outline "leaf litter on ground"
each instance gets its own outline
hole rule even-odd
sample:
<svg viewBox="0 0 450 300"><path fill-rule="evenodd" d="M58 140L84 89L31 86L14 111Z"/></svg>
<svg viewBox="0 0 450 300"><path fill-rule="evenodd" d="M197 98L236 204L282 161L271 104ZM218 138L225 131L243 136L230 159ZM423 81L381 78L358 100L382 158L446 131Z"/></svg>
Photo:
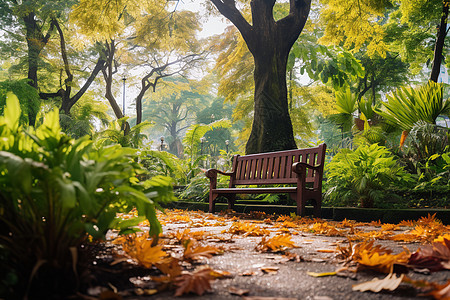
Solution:
<svg viewBox="0 0 450 300"><path fill-rule="evenodd" d="M161 235L159 244L154 246L151 239L145 233L126 236L111 236L112 242L119 246L117 262L127 263L131 261L147 268L156 268L161 274L150 278L158 285L157 292L169 289L174 290L176 296L192 294L202 295L212 291L211 282L216 279L237 276L249 276L257 274L253 271L242 271L233 275L228 272L214 270L205 265L214 255L240 250L240 247L229 248L217 247L217 242L231 242L245 238L254 243L254 249L260 252L270 252L281 256L279 262L293 261L299 263L304 261L319 262L336 262L340 264L336 271L319 273L307 272L312 277L343 276L356 279L352 274L369 270L389 274L385 278L357 284L353 288L354 290L378 292L397 288L401 282L419 289L416 281L406 279L402 274L408 271L428 270L432 272L450 268L450 227L444 225L432 215L413 221L403 221L398 224L383 224L379 222L364 223L346 219L340 222L291 216L278 216L262 213L240 214L230 211L215 215L209 214L199 211L167 210L164 214L159 212L158 219L167 229L176 228L176 232L171 231ZM313 236L326 236L344 239L331 244L335 249L320 247L314 250L319 254L332 254L334 258L324 257L306 258L290 250L304 246L313 247L316 241ZM414 253L404 246L402 251L395 254L392 249L376 244L376 240L389 240L393 242L416 243L424 244ZM449 284L427 283L428 295L444 300L449 291ZM276 274L278 267L269 268L264 273ZM292 240L295 235L299 240L298 245ZM219 230L204 230L205 226L211 229L215 227ZM202 263L202 269L193 267ZM349 246L343 246L346 240Z"/></svg>

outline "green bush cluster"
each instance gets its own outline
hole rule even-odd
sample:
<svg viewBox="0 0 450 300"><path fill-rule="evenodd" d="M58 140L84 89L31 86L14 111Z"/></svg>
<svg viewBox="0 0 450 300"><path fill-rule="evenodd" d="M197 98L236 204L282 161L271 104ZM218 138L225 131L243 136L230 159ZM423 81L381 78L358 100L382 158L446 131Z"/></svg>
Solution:
<svg viewBox="0 0 450 300"><path fill-rule="evenodd" d="M370 145L362 145L354 150L343 149L333 157L333 158L326 166L326 175L327 179L326 186L327 191L325 197L325 203L335 206L353 206L372 207L390 198L395 197L394 194L387 192L390 188L397 185L408 184L411 180L411 175L407 173L386 147L375 144Z"/></svg>
<svg viewBox="0 0 450 300"><path fill-rule="evenodd" d="M20 123L21 112L17 97L9 93L3 116L0 116L0 265L0 298L19 298L28 295L41 299L62 298L63 294L73 292L77 288L79 269L78 252L81 245L89 240L103 239L109 229L115 228L124 233L136 231L135 226L146 218L150 224L150 233L156 240L161 230L155 210L159 203L172 200L173 196L170 178L158 176L142 182L137 178L147 171L138 162L136 150L118 145L112 145L95 148L93 144L87 137L75 140L62 133L59 123L59 115L57 110L47 114L43 122L39 127L25 126ZM127 212L137 207L138 217L131 219L123 220L117 217L117 212Z"/></svg>

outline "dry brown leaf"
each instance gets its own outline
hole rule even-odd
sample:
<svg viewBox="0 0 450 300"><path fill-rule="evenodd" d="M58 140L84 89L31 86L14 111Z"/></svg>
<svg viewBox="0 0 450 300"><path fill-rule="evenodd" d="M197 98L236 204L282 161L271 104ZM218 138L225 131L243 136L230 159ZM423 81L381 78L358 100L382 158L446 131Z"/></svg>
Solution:
<svg viewBox="0 0 450 300"><path fill-rule="evenodd" d="M183 274L176 279L175 284L178 288L176 289L175 296L180 296L186 294L192 293L196 294L200 296L207 292L211 291L210 281L214 279L211 275L212 269L207 268L191 273Z"/></svg>
<svg viewBox="0 0 450 300"><path fill-rule="evenodd" d="M279 269L278 267L261 267L261 271L264 273L269 274L277 274Z"/></svg>
<svg viewBox="0 0 450 300"><path fill-rule="evenodd" d="M364 292L366 291L379 292L382 290L387 290L392 291L396 289L400 284L403 280L404 274L400 275L401 276L397 278L396 274L390 273L392 274L389 274L383 279L374 278L373 280L355 285L352 286L352 290L355 291L359 291Z"/></svg>
<svg viewBox="0 0 450 300"><path fill-rule="evenodd" d="M287 252L282 256L285 257L289 260L291 261L300 262L304 261L304 258L301 256L295 253Z"/></svg>
<svg viewBox="0 0 450 300"><path fill-rule="evenodd" d="M315 251L322 253L333 253L337 251L333 249L332 249L318 249Z"/></svg>
<svg viewBox="0 0 450 300"><path fill-rule="evenodd" d="M443 242L435 242L431 245L426 245L421 248L419 248L416 252L412 254L408 262L411 267L420 268L426 268L433 272L442 270L443 269L450 269L450 240L445 239L444 237Z"/></svg>
<svg viewBox="0 0 450 300"><path fill-rule="evenodd" d="M235 287L234 288L233 286L228 288L228 292L233 295L243 296L248 294L251 291L247 289L242 289Z"/></svg>
<svg viewBox="0 0 450 300"><path fill-rule="evenodd" d="M246 271L240 274L242 276L250 276L257 275L257 272L253 271Z"/></svg>

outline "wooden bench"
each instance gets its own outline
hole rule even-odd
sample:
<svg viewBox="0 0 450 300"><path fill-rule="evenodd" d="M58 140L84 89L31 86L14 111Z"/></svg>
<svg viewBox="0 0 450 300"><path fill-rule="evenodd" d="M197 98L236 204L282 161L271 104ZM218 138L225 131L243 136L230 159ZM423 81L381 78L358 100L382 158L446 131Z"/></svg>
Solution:
<svg viewBox="0 0 450 300"><path fill-rule="evenodd" d="M313 148L282 151L247 155L243 156L235 155L233 159L232 168L232 172L225 172L215 169L210 169L204 173L210 179L209 204L209 213L215 213L215 201L218 196L223 196L227 198L228 202L228 208L233 210L236 194L264 194L287 193L297 203L297 215L303 216L305 213L305 205L308 200L313 200L314 208L314 216L320 217L322 194L322 181L326 147L326 143ZM218 174L230 176L229 188L217 188L217 178ZM256 185L261 187L235 187L240 185ZM273 187L273 185L289 185L285 187Z"/></svg>

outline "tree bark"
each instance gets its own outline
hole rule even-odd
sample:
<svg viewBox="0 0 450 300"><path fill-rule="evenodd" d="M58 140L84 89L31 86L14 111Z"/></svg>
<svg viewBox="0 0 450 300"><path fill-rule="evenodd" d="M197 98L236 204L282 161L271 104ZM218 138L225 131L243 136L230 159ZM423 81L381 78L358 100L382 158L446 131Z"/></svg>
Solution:
<svg viewBox="0 0 450 300"><path fill-rule="evenodd" d="M114 74L116 73L114 57L115 53L115 43L113 39L111 42L106 44L105 57L106 55L106 62L102 71L105 80L106 86L105 98L109 101L110 104L117 119L120 119L124 117L124 115L117 102L112 92L112 79ZM121 129L124 130L124 135L127 135L130 131L130 126L128 122L124 122L124 124Z"/></svg>
<svg viewBox="0 0 450 300"><path fill-rule="evenodd" d="M65 113L66 114L70 114L70 110L83 95L88 89L100 71L103 69L106 62L102 57L100 57L97 62L89 77L79 91L72 97L70 97L70 94L64 93L64 97L63 97L61 106L60 111ZM65 96L67 95L68 97Z"/></svg>
<svg viewBox="0 0 450 300"><path fill-rule="evenodd" d="M236 7L234 0L211 0L221 13L233 23L241 33L255 61L254 78L255 83L254 102L254 117L251 134L246 145L246 154L292 149L296 148L291 120L289 115L287 94L286 71L287 61L290 50L300 34L306 22L311 6L311 0L290 0L290 10L289 15L282 19L275 21L273 17L273 10L276 0L251 0L252 26L247 22Z"/></svg>
<svg viewBox="0 0 450 300"><path fill-rule="evenodd" d="M443 0L443 8L441 20L438 30L437 37L435 45L434 54L431 73L430 78L431 81L437 82L439 76L442 59L443 49L445 40L447 33L447 21L449 13L449 0Z"/></svg>
<svg viewBox="0 0 450 300"><path fill-rule="evenodd" d="M30 85L38 89L38 80L37 76L38 68L39 56L42 50L47 44L53 30L54 26L53 21L45 37L42 32L42 29L37 22L34 13L30 12L29 14L24 16L23 20L25 24L26 32L26 37L28 49L28 77Z"/></svg>

